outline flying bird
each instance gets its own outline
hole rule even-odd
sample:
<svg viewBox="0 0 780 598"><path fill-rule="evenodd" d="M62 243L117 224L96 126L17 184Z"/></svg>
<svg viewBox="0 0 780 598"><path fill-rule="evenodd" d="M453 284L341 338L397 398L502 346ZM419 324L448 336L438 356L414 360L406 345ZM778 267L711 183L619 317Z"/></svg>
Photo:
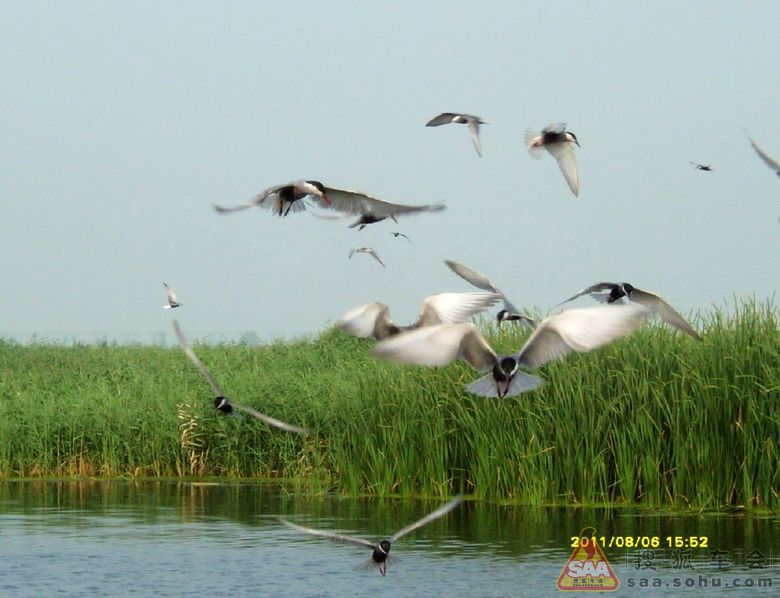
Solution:
<svg viewBox="0 0 780 598"><path fill-rule="evenodd" d="M691 162L689 163L695 167L695 169L708 172L712 172L713 170L711 166L695 162Z"/></svg>
<svg viewBox="0 0 780 598"><path fill-rule="evenodd" d="M755 151L764 162L780 177L780 162L772 158L763 150L749 137L748 138L749 142Z"/></svg>
<svg viewBox="0 0 780 598"><path fill-rule="evenodd" d="M579 177L574 152L570 144L574 143L580 146L576 134L566 131L566 123L554 123L545 127L539 135L530 129L526 129L525 138L531 157L540 158L542 150L546 149L557 161L561 171L572 192L577 196L579 191Z"/></svg>
<svg viewBox="0 0 780 598"><path fill-rule="evenodd" d="M307 429L292 425L261 413L250 407L232 401L227 398L219 384L196 355L184 337L177 321L173 320L173 328L179 343L184 352L210 386L215 395L214 406L218 411L230 415L234 415L234 410L243 412L262 421L271 426L290 432L306 435L312 433Z"/></svg>
<svg viewBox="0 0 780 598"><path fill-rule="evenodd" d="M442 113L429 121L426 125L428 127L434 127L452 123L456 123L467 124L470 135L475 148L479 156L482 157L480 137L480 124L487 124L478 117L470 114L454 113Z"/></svg>
<svg viewBox="0 0 780 598"><path fill-rule="evenodd" d="M351 249L348 257L351 259L354 254L359 253L364 253L370 255L380 264L384 267L386 267L373 248L369 247L362 247L358 248Z"/></svg>
<svg viewBox="0 0 780 598"><path fill-rule="evenodd" d="M499 294L484 292L469 292L467 293L440 293L424 298L416 323L406 326L398 326L390 318L388 306L382 303L374 303L361 306L349 311L340 318L336 326L360 338L374 338L378 341L401 332L433 325L459 323L495 304L500 298Z"/></svg>
<svg viewBox="0 0 780 598"><path fill-rule="evenodd" d="M306 180L300 180L291 183L267 188L248 202L232 207L225 207L213 204L214 209L221 214L236 212L255 206L271 209L272 213L281 217L287 216L291 212L305 211L305 206L302 200L309 196L323 201L326 205L330 205L330 200L327 195L326 189L320 181Z"/></svg>
<svg viewBox="0 0 780 598"><path fill-rule="evenodd" d="M404 238L411 243L412 243L410 238L408 236L401 232L390 232L390 234L394 236L396 238L402 237Z"/></svg>
<svg viewBox="0 0 780 598"><path fill-rule="evenodd" d="M504 305L502 309L496 314L497 325L499 328L504 321L517 321L533 329L536 325L535 320L519 313L519 311L508 299L505 294L494 285L486 277L472 269L460 263L450 260L445 260L445 264L456 274L474 286L478 288L498 294L502 298Z"/></svg>
<svg viewBox="0 0 780 598"><path fill-rule="evenodd" d="M656 293L639 289L628 283L622 283L600 282L586 288L557 305L561 305L587 294L598 301L604 303L613 303L626 298L630 301L645 307L661 318L664 322L700 341L703 339L692 327L672 306Z"/></svg>
<svg viewBox="0 0 780 598"><path fill-rule="evenodd" d="M182 304L178 302L176 295L172 288L165 282L163 283L167 298L168 303L162 307L165 309L171 309L176 308L182 306Z"/></svg>
<svg viewBox="0 0 780 598"><path fill-rule="evenodd" d="M322 200L326 204L320 206L358 217L358 220L351 224L349 228L357 227L360 231L366 226L389 218L396 222L397 217L416 213L431 212L437 212L446 208L443 204L418 205L414 206L390 203L357 191L328 187L324 187L327 198ZM317 197L315 201L320 202Z"/></svg>
<svg viewBox="0 0 780 598"><path fill-rule="evenodd" d="M298 525L279 517L279 521L285 525L297 531L325 538L338 543L348 543L372 549L372 554L370 558L358 565L357 569L365 569L372 566L376 566L382 576L385 576L391 545L406 535L420 528L445 515L462 503L464 496L459 495L421 519L405 527L388 538L376 543L361 538L334 533L329 531L310 528Z"/></svg>
<svg viewBox="0 0 780 598"><path fill-rule="evenodd" d="M467 391L478 396L500 398L514 396L534 389L543 384L543 380L520 369L536 369L553 360L561 359L571 352L587 352L628 335L643 324L648 312L643 306L623 305L568 310L547 318L540 323L519 351L513 355L499 355L492 349L476 327L471 323L438 325L396 335L377 344L373 351L375 356L397 362L434 367L444 366L460 358L480 372L489 370L488 374L466 386Z"/></svg>

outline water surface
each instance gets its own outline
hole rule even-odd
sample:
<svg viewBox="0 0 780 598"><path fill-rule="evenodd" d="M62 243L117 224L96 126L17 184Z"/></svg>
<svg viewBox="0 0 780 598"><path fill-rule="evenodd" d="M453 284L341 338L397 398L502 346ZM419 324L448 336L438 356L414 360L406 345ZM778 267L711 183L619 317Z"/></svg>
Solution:
<svg viewBox="0 0 780 598"><path fill-rule="evenodd" d="M620 592L651 596L682 592L686 596L711 594L718 583L717 591L772 595L780 591L780 523L776 517L741 514L671 514L629 509L534 508L467 502L446 517L396 542L390 554L401 560L389 564L387 576L353 570L371 554L356 546L336 544L286 528L275 519L280 515L306 526L342 531L377 542L439 506L442 500L356 499L327 495L304 496L279 483L199 483L182 481L37 481L0 481L0 596L166 595L264 595L297 596L361 594L487 596L555 595L555 582L572 553L571 538L590 525L614 545L603 550L621 584ZM677 549L666 547L666 537L707 538L707 548ZM659 548L637 549L617 548L629 536L661 539ZM735 590L735 583L754 587Z"/></svg>

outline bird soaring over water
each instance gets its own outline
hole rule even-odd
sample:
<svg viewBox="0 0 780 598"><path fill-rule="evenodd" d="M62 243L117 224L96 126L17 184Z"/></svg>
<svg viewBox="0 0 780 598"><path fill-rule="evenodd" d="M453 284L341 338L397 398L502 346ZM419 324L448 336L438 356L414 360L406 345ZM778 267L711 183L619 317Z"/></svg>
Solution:
<svg viewBox="0 0 780 598"><path fill-rule="evenodd" d="M499 328L504 321L517 321L532 328L536 327L536 322L531 318L521 314L517 308L510 302L503 292L498 289L491 281L481 274L470 268L460 263L450 260L445 260L445 264L456 274L477 288L499 294L503 300L505 306L496 314L497 325Z"/></svg>
<svg viewBox="0 0 780 598"><path fill-rule="evenodd" d="M470 292L468 293L440 293L424 298L416 323L408 326L398 326L391 320L388 306L382 303L374 303L361 306L351 310L341 317L336 326L360 338L372 338L380 340L401 332L423 327L447 323L459 323L495 304L501 298L498 294L486 292Z"/></svg>
<svg viewBox="0 0 780 598"><path fill-rule="evenodd" d="M375 565L383 577L386 573L387 562L390 558L389 553L392 545L406 535L420 528L445 515L460 505L463 500L463 495L459 495L419 520L405 527L388 538L376 543L353 536L344 535L333 532L306 527L295 524L279 516L279 521L285 525L297 531L325 538L338 543L348 543L372 549L372 554L370 558L358 565L357 569L364 569Z"/></svg>
<svg viewBox="0 0 780 598"><path fill-rule="evenodd" d="M234 415L234 410L240 411L258 419L271 426L290 432L306 435L311 434L308 429L289 424L261 413L250 407L229 400L216 380L196 355L185 338L176 319L173 323L174 331L181 347L184 352L210 386L215 395L214 406L218 411L230 415Z"/></svg>
<svg viewBox="0 0 780 598"><path fill-rule="evenodd" d="M467 124L470 135L475 148L479 156L482 157L480 137L480 124L487 124L479 117L473 115L460 113L442 113L430 120L426 125L428 127L434 127L452 123L456 123Z"/></svg>
<svg viewBox="0 0 780 598"><path fill-rule="evenodd" d="M647 308L668 324L691 336L697 340L702 341L701 337L683 317L667 302L657 294L637 288L628 283L601 282L588 287L558 304L561 305L587 294L598 301L604 303L613 303L624 298Z"/></svg>
<svg viewBox="0 0 780 598"><path fill-rule="evenodd" d="M377 344L373 351L375 356L393 361L432 367L446 366L460 357L479 372L490 370L488 374L464 387L469 392L479 396L501 398L517 395L542 385L543 380L519 369L536 369L553 360L561 359L571 352L587 352L628 335L643 324L648 312L643 306L622 305L568 310L547 318L540 323L519 351L512 355L497 355L473 324L446 324L423 328L388 338Z"/></svg>
<svg viewBox="0 0 780 598"><path fill-rule="evenodd" d="M164 282L163 283L167 298L168 303L162 307L165 309L170 309L177 308L183 306L178 301L175 293L168 284Z"/></svg>
<svg viewBox="0 0 780 598"><path fill-rule="evenodd" d="M526 129L525 138L531 157L538 158L545 149L555 158L564 177L574 195L578 197L579 187L579 177L574 152L570 144L574 143L580 145L575 134L566 130L566 123L554 123L545 127L539 135L530 129Z"/></svg>

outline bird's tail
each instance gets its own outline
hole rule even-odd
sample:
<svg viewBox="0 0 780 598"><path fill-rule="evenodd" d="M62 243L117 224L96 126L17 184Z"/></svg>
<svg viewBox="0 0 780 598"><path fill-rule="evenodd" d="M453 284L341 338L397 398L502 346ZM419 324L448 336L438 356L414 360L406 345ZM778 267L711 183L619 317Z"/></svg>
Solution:
<svg viewBox="0 0 780 598"><path fill-rule="evenodd" d="M503 389L505 383L499 383L497 389L497 384L493 376L492 372L465 386L465 389L472 394L483 397L498 398L503 398L518 395L535 389L544 383L543 379L519 370L511 382L507 391L503 396L499 396L498 388Z"/></svg>
<svg viewBox="0 0 780 598"><path fill-rule="evenodd" d="M543 147L541 146L533 145L539 135L536 131L529 129L525 129L524 139L526 144L530 155L535 158L539 158L543 152Z"/></svg>

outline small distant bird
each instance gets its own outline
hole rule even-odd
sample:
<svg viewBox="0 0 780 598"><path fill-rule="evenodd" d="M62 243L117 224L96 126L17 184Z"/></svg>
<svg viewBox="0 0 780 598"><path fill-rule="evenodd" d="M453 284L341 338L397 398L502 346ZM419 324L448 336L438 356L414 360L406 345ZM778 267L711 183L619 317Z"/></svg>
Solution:
<svg viewBox="0 0 780 598"><path fill-rule="evenodd" d="M376 565L382 577L386 575L387 561L391 558L389 554L391 545L406 535L420 528L445 515L460 505L463 500L463 495L459 495L421 519L405 527L388 538L377 543L351 536L343 535L328 531L310 528L298 525L279 517L280 522L291 528L301 532L325 538L338 543L348 543L369 548L373 551L371 557L356 567L362 570Z"/></svg>
<svg viewBox="0 0 780 598"><path fill-rule="evenodd" d="M255 206L261 207L272 210L272 213L282 217L287 216L291 211L296 212L306 210L302 200L308 196L316 197L330 206L330 200L327 195L326 189L320 181L306 180L300 180L292 183L267 188L248 202L234 207L213 206L216 211L223 214L239 211Z"/></svg>
<svg viewBox="0 0 780 598"><path fill-rule="evenodd" d="M691 161L690 164L694 166L696 168L695 169L708 172L712 172L713 170L710 165L706 165Z"/></svg>
<svg viewBox="0 0 780 598"><path fill-rule="evenodd" d="M749 137L748 138L751 145L755 151L764 162L780 177L780 162L772 158L764 151Z"/></svg>
<svg viewBox="0 0 780 598"><path fill-rule="evenodd" d="M179 343L184 352L210 386L215 395L214 406L218 411L230 415L234 415L234 410L241 411L264 422L269 425L290 432L306 435L311 434L310 430L289 424L261 413L252 408L229 400L224 394L221 387L196 355L184 337L177 321L173 320L173 328Z"/></svg>
<svg viewBox="0 0 780 598"><path fill-rule="evenodd" d="M572 192L578 197L579 185L579 179L575 156L571 144L574 143L580 146L576 134L566 131L566 123L553 123L542 129L541 134L536 133L530 129L526 129L525 138L531 157L540 158L542 150L546 149L557 161L560 169Z"/></svg>
<svg viewBox="0 0 780 598"><path fill-rule="evenodd" d="M442 113L429 121L426 125L428 127L434 127L452 123L456 123L467 124L472 141L479 156L482 157L480 138L480 124L487 124L481 118L470 114L454 113Z"/></svg>
<svg viewBox="0 0 780 598"><path fill-rule="evenodd" d="M450 260L445 260L445 264L456 274L474 286L481 289L495 293L501 296L504 302L504 306L497 314L496 318L498 328L505 321L517 321L531 328L536 326L535 320L519 313L519 311L497 287L490 282L486 277L472 269L460 263Z"/></svg>
<svg viewBox="0 0 780 598"><path fill-rule="evenodd" d="M166 293L168 304L163 306L164 309L171 309L176 308L182 306L182 304L178 302L176 295L172 288L168 284L164 282L164 288Z"/></svg>
<svg viewBox="0 0 780 598"><path fill-rule="evenodd" d="M339 319L336 326L360 338L372 338L380 340L401 332L423 327L447 323L459 323L495 304L501 298L498 294L486 292L469 292L467 293L440 293L425 298L415 323L408 326L398 326L391 320L388 306L382 303L374 303L361 306L351 310Z"/></svg>
<svg viewBox="0 0 780 598"><path fill-rule="evenodd" d="M621 283L601 282L590 286L557 305L561 305L587 294L598 301L604 303L613 303L624 298L647 308L658 316L661 320L700 341L703 339L692 327L672 306L656 293L639 289L628 283Z"/></svg>
<svg viewBox="0 0 780 598"><path fill-rule="evenodd" d="M568 310L544 319L537 327L520 350L515 355L497 355L474 325L469 323L432 326L396 335L379 342L372 352L375 356L397 362L434 367L444 366L460 358L480 372L490 370L488 374L466 386L467 391L478 396L498 398L513 396L532 390L543 384L543 380L519 369L536 369L553 360L561 359L571 352L587 352L630 334L644 323L648 310L642 306L622 305Z"/></svg>
<svg viewBox="0 0 780 598"><path fill-rule="evenodd" d="M348 256L351 259L354 254L359 253L364 253L370 255L378 262L384 267L386 267L373 248L369 247L362 247L358 248L355 248L351 250Z"/></svg>
<svg viewBox="0 0 780 598"><path fill-rule="evenodd" d="M396 238L402 237L404 238L411 243L412 243L410 238L408 236L401 232L390 232L390 234L394 236Z"/></svg>

